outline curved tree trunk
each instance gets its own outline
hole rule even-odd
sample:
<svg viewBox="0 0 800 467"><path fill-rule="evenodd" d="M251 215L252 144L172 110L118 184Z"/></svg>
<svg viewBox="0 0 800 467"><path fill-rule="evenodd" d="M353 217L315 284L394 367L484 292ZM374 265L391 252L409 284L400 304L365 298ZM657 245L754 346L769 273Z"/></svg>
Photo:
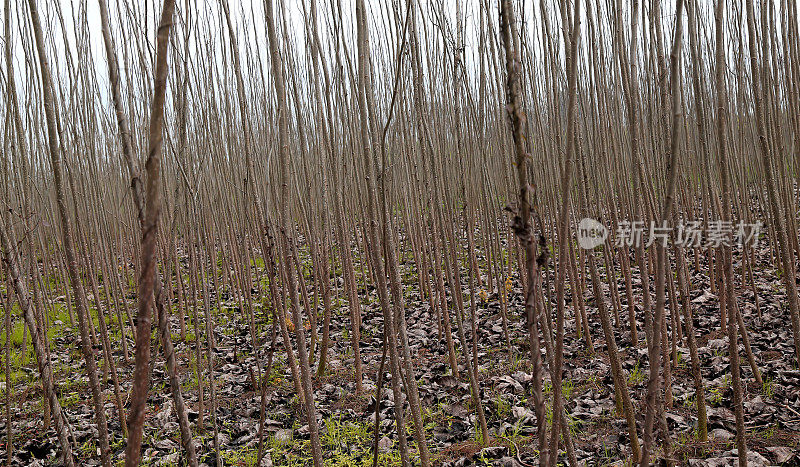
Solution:
<svg viewBox="0 0 800 467"><path fill-rule="evenodd" d="M129 436L125 454L126 467L137 466L141 458L141 447L145 410L150 381L150 353L152 318L152 305L154 295L157 303L161 300L161 293L155 294L156 274L156 241L161 208L161 194L160 179L163 119L167 77L167 56L170 32L175 4L175 0L164 0L158 31L154 77L154 92L151 111L148 141L148 157L145 165L147 174L143 219L142 226L140 272L138 282L138 303L135 362L129 419ZM165 315L166 311L160 310L160 314Z"/></svg>

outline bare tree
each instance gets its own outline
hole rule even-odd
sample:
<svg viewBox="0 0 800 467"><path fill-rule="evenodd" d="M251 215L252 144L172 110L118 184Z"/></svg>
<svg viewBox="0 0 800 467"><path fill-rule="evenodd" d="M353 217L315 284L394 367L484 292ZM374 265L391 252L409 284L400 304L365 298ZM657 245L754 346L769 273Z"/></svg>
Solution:
<svg viewBox="0 0 800 467"><path fill-rule="evenodd" d="M65 201L62 178L60 133L57 127L55 103L53 93L53 84L50 72L49 61L46 53L43 33L36 0L29 0L28 5L38 54L41 77L42 101L46 117L49 156L56 194L56 201L59 213L61 230L70 282L74 292L81 338L81 349L86 365L86 370L94 404L94 414L98 427L101 459L104 466L111 466L109 438L103 400L89 334L90 319L86 307L86 298L82 280L79 273L71 225Z"/></svg>
<svg viewBox="0 0 800 467"><path fill-rule="evenodd" d="M142 226L140 270L138 284L138 301L135 364L129 421L129 436L125 454L126 467L140 464L141 447L145 409L150 380L150 368L151 321L156 265L155 250L161 207L161 155L163 140L164 105L167 81L167 57L170 33L172 27L175 0L164 0L157 36L156 61L154 72L154 90L151 109L148 143L148 154L145 165L147 176L145 194L145 206Z"/></svg>
<svg viewBox="0 0 800 467"><path fill-rule="evenodd" d="M550 452L546 436L547 425L543 422L546 418L545 402L541 389L543 375L539 342L536 303L537 285L536 254L531 223L532 207L530 198L535 192L535 186L531 186L528 180L528 155L524 145L523 127L525 123L525 117L523 112L519 87L520 64L514 43L515 37L515 23L513 9L510 0L500 0L500 28L506 59L506 102L514 140L515 158L517 170L518 204L514 218L513 228L525 253L525 271L527 282L527 289L525 293L525 310L534 374L534 405L537 413L540 460L541 465L550 465L549 457L558 458L557 452Z"/></svg>

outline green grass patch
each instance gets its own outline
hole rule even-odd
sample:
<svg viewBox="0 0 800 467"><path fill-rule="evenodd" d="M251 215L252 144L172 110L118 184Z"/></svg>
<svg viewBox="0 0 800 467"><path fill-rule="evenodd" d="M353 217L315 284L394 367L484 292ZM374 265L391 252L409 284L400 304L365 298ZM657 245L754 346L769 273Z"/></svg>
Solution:
<svg viewBox="0 0 800 467"><path fill-rule="evenodd" d="M345 420L334 416L326 419L325 424L326 430L319 436L325 458L324 465L332 467L368 467L372 465L373 454L372 445L373 441L372 428L369 424ZM293 439L288 442L269 437L267 441L267 448L271 453L273 464L291 467L304 467L310 464L312 460L309 453L309 441ZM382 467L392 467L401 465L399 452L393 447L389 452L379 454L378 465ZM412 459L414 452L408 453ZM252 465L246 463L241 465Z"/></svg>

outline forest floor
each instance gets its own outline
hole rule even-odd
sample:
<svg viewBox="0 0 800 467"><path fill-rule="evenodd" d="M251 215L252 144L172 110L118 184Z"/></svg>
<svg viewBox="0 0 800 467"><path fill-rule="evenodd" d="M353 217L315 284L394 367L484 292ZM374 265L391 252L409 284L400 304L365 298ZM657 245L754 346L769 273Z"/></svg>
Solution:
<svg viewBox="0 0 800 467"><path fill-rule="evenodd" d="M476 440L476 421L463 365L460 380L450 376L444 341L437 335L434 312L420 298L414 274L404 274L408 331L422 403L428 443L436 466L498 465L511 466L536 465L536 419L531 400L532 378L521 311L521 289L516 280L509 295L511 349L504 343L498 293L478 301L479 377L491 438L481 445ZM738 288L739 302L764 380L763 387L756 386L742 350L742 377L747 385L744 400L750 465L800 465L800 373L793 363L792 339L784 290L765 248L759 254L756 284L762 317L757 316L753 294L749 287ZM329 372L313 382L326 466L371 466L375 378L381 357L382 319L374 289L362 294L363 318L361 353L364 363L364 396L355 395L347 302L333 308ZM725 334L719 330L719 306L705 275L692 276L692 302L708 405L710 442L700 443L695 439L696 417L688 349L679 344L672 388L674 403L666 412L676 457L682 465L733 466L735 425ZM625 420L615 412L612 378L591 289L584 295L596 354L590 356L584 339L576 336L574 318L566 320L564 394L578 460L585 465L623 465L630 455ZM255 363L247 318L225 289L219 295L220 308L215 310L214 381L218 405L219 449L225 465L254 466L257 457L260 396L254 389L249 370ZM22 322L16 319L13 336L12 385L13 465L56 464L57 439L52 428L42 433L41 387L33 357L23 363L20 352ZM50 343L60 399L73 428L82 465L91 465L97 457L90 394L75 331L68 325L68 315L62 311L53 319ZM278 345L267 391L266 457L261 465L310 466L308 428L293 386L284 351ZM145 465L179 465L183 462L178 431L160 347L153 345L154 364L142 452ZM187 320L187 338L183 340L173 316L173 337L178 351L183 388L201 461L215 466L207 371L202 371L206 409L204 430L198 429L198 379L194 369L195 345L191 322ZM623 282L619 282L623 307L616 331L623 364L641 428L648 365L642 322L638 323L640 347L631 348ZM394 403L387 383L381 408L380 466L400 465L393 415ZM114 459L123 459L124 445L110 379L105 392ZM270 336L269 315L266 305L255 310L263 343L257 357L265 363ZM123 393L129 395L132 365L119 365ZM407 436L416 457L409 416ZM0 430L5 436L7 420L2 416ZM3 439L0 455L4 460L7 440ZM115 320L108 318L109 326L118 334ZM115 359L122 363L122 350L116 349ZM553 389L545 376L545 394ZM568 302L568 316L572 317L572 303Z"/></svg>

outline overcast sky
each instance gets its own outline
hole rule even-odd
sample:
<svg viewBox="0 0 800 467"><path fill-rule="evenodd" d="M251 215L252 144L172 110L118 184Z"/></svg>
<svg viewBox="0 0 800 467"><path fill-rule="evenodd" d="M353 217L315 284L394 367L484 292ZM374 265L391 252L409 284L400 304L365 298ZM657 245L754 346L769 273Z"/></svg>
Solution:
<svg viewBox="0 0 800 467"><path fill-rule="evenodd" d="M66 68L66 50L76 59L76 33L74 25L85 16L97 79L100 84L100 93L106 93L108 88L106 62L102 39L100 15L97 0L37 0L52 50L58 51L55 58L56 73L63 73ZM264 19L264 0L228 0L240 47L246 42L257 45L264 67L269 68ZM155 29L163 0L107 0L118 53L124 47L132 47L134 39L120 33L118 11L128 8L135 10L134 17L140 18L139 31L147 36L150 47L154 43ZM219 0L177 0L177 9L182 10L187 2L195 13L193 35L208 39L214 44L224 41L227 48L227 32L219 13ZM478 0L444 0L444 13L450 23L455 21L457 7L461 10L466 25L465 52L468 73L474 73L477 50L477 28L480 4ZM387 30L394 34L394 23L386 24L384 18L394 18L384 13L398 5L395 0L366 0L370 16L371 41L373 49L393 50L398 39L387 36ZM20 94L26 92L27 73L20 31L30 27L26 1L11 0L14 56ZM524 12L525 23L521 29L529 38L528 42L536 54L541 44L539 34L540 1L536 0L520 0L515 2ZM277 6L280 1L285 2L289 32L298 50L303 50L305 39L302 0L272 0ZM354 15L354 0L341 0L343 29L350 40L356 37L352 21ZM427 25L432 24L439 0L419 0L419 11ZM328 38L328 29L325 20L330 0L317 0L320 26L319 31L324 46ZM662 0L662 15L666 18L664 35L671 34L674 12L674 1ZM706 28L713 28L711 6L713 0L699 0L699 7L705 10ZM497 0L489 0L489 10L494 25L497 21ZM62 31L55 7L57 1L61 6L66 35ZM588 22L582 21L582 30L586 30ZM65 35L70 47L64 47ZM557 4L556 0L549 0L547 4ZM405 8L403 0L398 8ZM423 43L424 48L432 45Z"/></svg>

